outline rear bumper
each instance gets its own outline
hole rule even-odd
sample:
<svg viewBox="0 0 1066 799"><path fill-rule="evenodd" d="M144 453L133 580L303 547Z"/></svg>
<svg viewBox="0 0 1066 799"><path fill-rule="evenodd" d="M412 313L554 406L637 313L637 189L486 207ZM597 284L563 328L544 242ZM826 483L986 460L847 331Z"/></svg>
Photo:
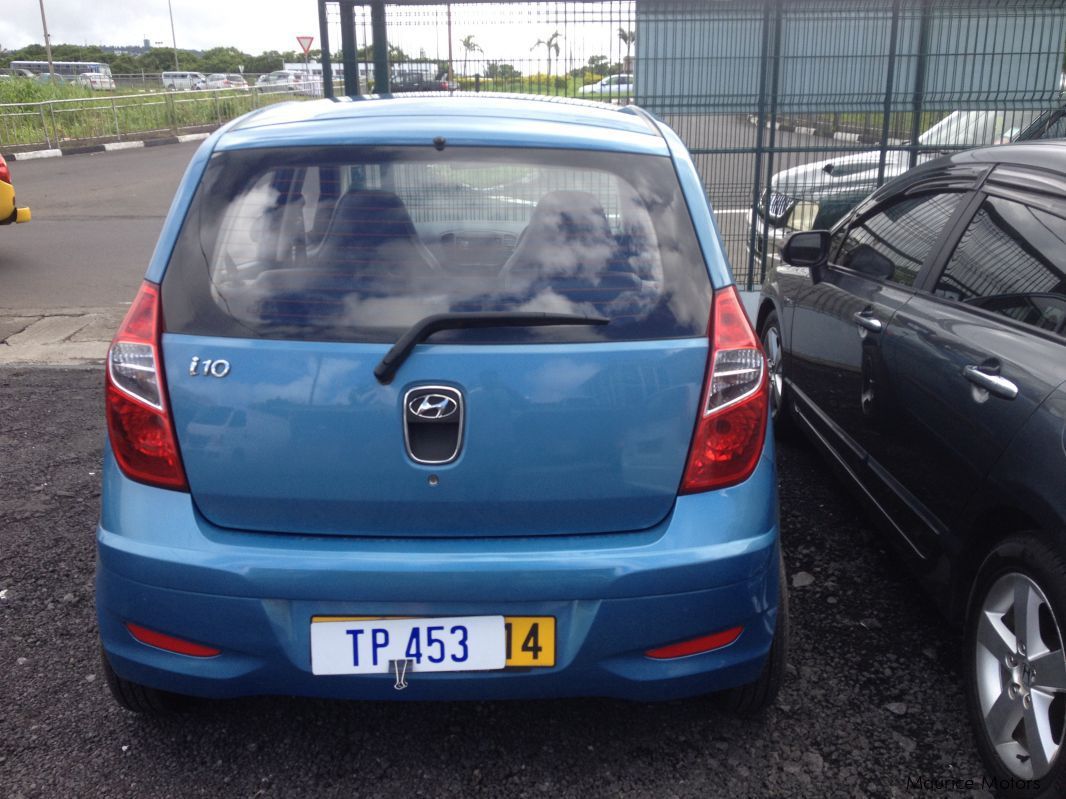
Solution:
<svg viewBox="0 0 1066 799"><path fill-rule="evenodd" d="M461 699L603 696L645 700L677 698L736 686L756 680L772 641L778 599L776 485L771 441L751 479L728 490L679 498L670 517L652 529L636 533L516 539L382 540L247 533L216 528L200 516L188 494L150 488L125 479L106 452L104 503L98 535L97 606L103 647L116 672L125 679L180 693L212 697L276 694L362 699ZM491 672L410 674L408 690L396 692L391 675L314 677L310 672L310 618L315 615L453 616L490 614L554 616L557 620L557 656L554 668ZM741 625L745 630L737 641L721 650L672 660L651 660L645 650ZM170 653L138 643L124 628L125 621L223 649L216 658L194 658Z"/></svg>

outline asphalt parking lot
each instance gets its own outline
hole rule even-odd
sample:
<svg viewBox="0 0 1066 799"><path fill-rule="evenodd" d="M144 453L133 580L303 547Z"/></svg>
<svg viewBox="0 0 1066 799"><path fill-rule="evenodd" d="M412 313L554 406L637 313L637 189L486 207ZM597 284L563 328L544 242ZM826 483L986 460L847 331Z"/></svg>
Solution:
<svg viewBox="0 0 1066 799"><path fill-rule="evenodd" d="M792 590L793 628L790 674L777 704L762 720L736 721L705 699L650 705L601 700L438 704L325 702L281 697L217 703L191 716L149 721L126 713L111 702L98 664L93 600L94 528L98 512L103 421L100 370L0 367L0 761L0 792L5 797L288 797L417 796L896 797L987 796L965 716L958 657L960 640L938 617L850 499L833 482L816 453L795 443L779 449L783 541Z"/></svg>

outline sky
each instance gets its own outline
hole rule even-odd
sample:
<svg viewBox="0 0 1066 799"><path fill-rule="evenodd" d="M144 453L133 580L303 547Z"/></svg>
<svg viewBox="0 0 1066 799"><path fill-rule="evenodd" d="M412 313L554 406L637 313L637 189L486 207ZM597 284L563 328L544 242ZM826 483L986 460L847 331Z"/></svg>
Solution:
<svg viewBox="0 0 1066 799"><path fill-rule="evenodd" d="M590 55L605 54L614 62L626 54L615 33L621 23L631 28L632 0L616 0L589 6L582 12L588 21L564 23L547 3L524 8L516 5L453 5L453 56L458 63L463 53L458 40L472 34L483 51L476 58L498 59L543 69L543 48L530 49L538 39L545 39L558 29L564 36L559 41L562 60L582 64ZM319 47L317 0L172 0L178 48L205 50L217 46L234 46L253 55L269 50L296 50L296 35L313 35ZM52 43L126 45L139 45L145 38L168 48L172 41L166 0L44 0ZM390 18L390 41L414 56L447 57L448 40L443 7L411 7L397 10ZM22 0L6 4L0 20L0 47L13 50L31 43L43 43L40 9L35 0ZM360 46L369 39L369 14L357 9L357 38ZM339 50L339 27L334 19L330 32L332 49Z"/></svg>
<svg viewBox="0 0 1066 799"><path fill-rule="evenodd" d="M317 3L313 0L172 0L178 48L201 49L231 45L253 54L268 50L297 49L296 35L318 35ZM44 0L51 43L138 45L146 38L170 47L171 35L167 0ZM5 5L0 24L0 45L7 49L15 49L33 43L43 43L39 3L34 0L19 0Z"/></svg>

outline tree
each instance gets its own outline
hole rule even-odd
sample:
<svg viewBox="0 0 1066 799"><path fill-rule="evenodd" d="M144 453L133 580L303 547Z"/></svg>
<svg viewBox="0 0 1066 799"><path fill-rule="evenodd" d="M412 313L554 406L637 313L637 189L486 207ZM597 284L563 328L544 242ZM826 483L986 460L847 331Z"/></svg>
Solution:
<svg viewBox="0 0 1066 799"><path fill-rule="evenodd" d="M207 73L228 73L237 72L239 66L245 64L246 55L234 47L216 47L204 52L202 58L203 71Z"/></svg>
<svg viewBox="0 0 1066 799"><path fill-rule="evenodd" d="M267 51L257 56L248 56L244 63L245 67L245 72L255 74L266 73L282 69L283 67L283 60L281 54L277 51Z"/></svg>
<svg viewBox="0 0 1066 799"><path fill-rule="evenodd" d="M482 48L474 41L474 35L469 35L460 40L460 44L463 48L465 54L463 64L463 71L464 75L468 75L468 61L473 52L483 52Z"/></svg>
<svg viewBox="0 0 1066 799"><path fill-rule="evenodd" d="M545 46L547 61L547 73L549 80L549 85L551 84L552 68L552 53L558 58L560 51L558 41L562 36L557 30L549 36L547 40L539 39L530 50L532 51L541 46Z"/></svg>
<svg viewBox="0 0 1066 799"><path fill-rule="evenodd" d="M626 47L626 57L623 63L629 66L631 49L636 40L636 31L624 29L620 27L618 30L618 37Z"/></svg>
<svg viewBox="0 0 1066 799"><path fill-rule="evenodd" d="M485 77L489 79L501 81L512 81L520 77L521 73L512 65L508 63L501 63L497 61L488 61L485 66Z"/></svg>

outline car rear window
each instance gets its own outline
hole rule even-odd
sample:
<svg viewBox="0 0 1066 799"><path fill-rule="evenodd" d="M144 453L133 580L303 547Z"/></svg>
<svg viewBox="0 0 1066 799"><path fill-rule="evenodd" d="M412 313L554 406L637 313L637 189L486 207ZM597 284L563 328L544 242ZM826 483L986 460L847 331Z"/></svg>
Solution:
<svg viewBox="0 0 1066 799"><path fill-rule="evenodd" d="M318 340L390 342L421 318L443 312L536 311L604 316L611 322L603 327L554 327L449 331L437 334L433 341L586 341L695 337L706 333L712 289L671 161L665 157L566 150L444 147L294 148L222 152L212 158L183 226L162 286L167 330L200 335Z"/></svg>

